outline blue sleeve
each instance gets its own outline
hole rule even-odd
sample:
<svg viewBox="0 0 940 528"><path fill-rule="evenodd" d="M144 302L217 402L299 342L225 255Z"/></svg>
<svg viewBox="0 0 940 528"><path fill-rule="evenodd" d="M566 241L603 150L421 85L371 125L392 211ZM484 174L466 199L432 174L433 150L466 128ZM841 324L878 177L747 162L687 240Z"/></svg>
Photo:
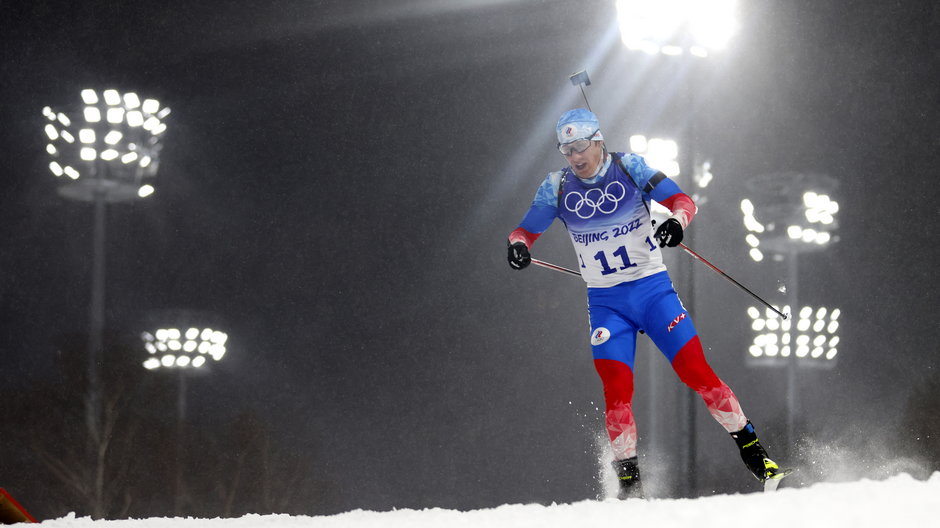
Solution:
<svg viewBox="0 0 940 528"><path fill-rule="evenodd" d="M649 194L654 200L660 203L664 203L669 198L675 195L683 192L676 182L670 178L666 177L659 182L652 190Z"/></svg>
<svg viewBox="0 0 940 528"><path fill-rule="evenodd" d="M623 163L636 183L639 189L643 190L653 177L660 171L656 169L649 167L646 163L645 159L638 155L634 154L626 154L621 157Z"/></svg>
<svg viewBox="0 0 940 528"><path fill-rule="evenodd" d="M558 215L557 204L561 173L560 171L549 174L538 188L532 203L519 226L529 232L535 234L540 234L547 229Z"/></svg>

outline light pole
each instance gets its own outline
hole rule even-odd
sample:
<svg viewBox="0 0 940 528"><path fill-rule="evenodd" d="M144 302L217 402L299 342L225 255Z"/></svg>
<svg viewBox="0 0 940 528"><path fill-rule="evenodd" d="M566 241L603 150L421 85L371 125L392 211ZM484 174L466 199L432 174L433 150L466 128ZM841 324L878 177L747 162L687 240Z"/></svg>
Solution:
<svg viewBox="0 0 940 528"><path fill-rule="evenodd" d="M660 170L669 178L678 178L681 174L679 145L672 139L632 135L629 142L631 151L642 156L650 166ZM688 430L688 437L683 444L685 446L686 466L692 469L686 481L690 495L698 487L694 469L697 463L696 420L696 410L700 404L696 393L688 393L683 386L682 393L685 398L685 419ZM694 173L682 183L700 208L707 200L703 193L714 178L709 161L693 166ZM659 424L658 415L653 408L660 399L657 395L656 370L650 367L651 437L655 437ZM651 210L654 219L658 224L666 220L671 213L666 207L652 201ZM694 309L695 298L694 291L694 267L689 267L689 288L684 300Z"/></svg>
<svg viewBox="0 0 940 528"><path fill-rule="evenodd" d="M228 334L208 324L214 317L207 314L189 310L172 310L156 313L150 317L153 329L140 333L144 348L148 355L142 363L143 367L149 370L175 370L177 375L177 401L175 476L174 514L179 515L181 511L183 492L183 435L187 406L187 377L190 371L205 370L212 363L221 361L227 350Z"/></svg>
<svg viewBox="0 0 940 528"><path fill-rule="evenodd" d="M48 167L54 176L63 181L57 190L64 198L93 203L92 270L89 313L90 321L87 366L88 390L86 397L86 425L88 432L88 450L92 469L92 515L97 518L103 517L104 462L107 444L102 435L100 364L103 344L102 334L105 323L106 239L106 208L109 203L131 202L151 195L155 188L148 182L156 175L166 124L162 121L171 111L154 99L142 100L135 92L120 93L112 88L99 93L91 88L80 91L82 103L55 109L47 105L42 111L46 119L44 131L48 139L46 150L50 160Z"/></svg>
<svg viewBox="0 0 940 528"><path fill-rule="evenodd" d="M674 178L680 174L679 153L679 147L675 140L667 138L649 136L642 134L634 134L629 137L629 145L632 152L643 157L650 167L655 167L668 176ZM652 447L651 453L655 456L661 448L657 439L659 430L661 426L661 413L657 412L657 406L661 404L660 383L658 379L660 375L659 362L651 362L647 372L649 383L649 424L647 428ZM654 221L661 223L671 213L664 207L652 201L651 206L651 214Z"/></svg>
<svg viewBox="0 0 940 528"><path fill-rule="evenodd" d="M617 0L616 5L622 42L630 50L654 56L684 59L683 65L689 70L686 74L677 76L685 94L686 105L682 112L687 118L683 142L687 151L683 171L695 180L700 187L705 187L710 177L709 163L699 161L696 146L697 91L700 87L696 72L698 68L697 62L723 50L737 31L737 4L735 0ZM686 465L689 477L686 481L688 495L694 494L697 488L695 465L697 452L695 438L696 394L686 395L688 439L685 450ZM689 280L689 306L694 310L694 264L689 262L687 273Z"/></svg>
<svg viewBox="0 0 940 528"><path fill-rule="evenodd" d="M833 178L818 174L780 173L756 177L747 182L747 187L754 197L742 199L741 206L749 255L756 263L764 261L766 251L775 262L786 262L788 280L781 290L786 296L787 305L783 312L799 308L799 254L822 251L838 240L836 215L840 205L829 196L838 186ZM840 309L816 308L804 305L799 310L797 319L779 321L768 313L766 320L755 307L748 310L756 336L748 349L748 364L756 366L787 366L787 444L792 448L796 440L796 418L800 413L798 397L798 368L808 366L834 367L837 354Z"/></svg>

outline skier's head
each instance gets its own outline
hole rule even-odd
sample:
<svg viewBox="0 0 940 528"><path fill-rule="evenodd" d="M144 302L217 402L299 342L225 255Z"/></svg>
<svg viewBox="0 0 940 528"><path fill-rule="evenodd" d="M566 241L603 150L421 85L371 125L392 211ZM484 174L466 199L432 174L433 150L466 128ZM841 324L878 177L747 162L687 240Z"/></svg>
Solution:
<svg viewBox="0 0 940 528"><path fill-rule="evenodd" d="M561 117L556 125L556 133L558 140L558 149L566 158L572 170L577 177L584 179L589 179L595 176L601 168L606 151L598 120L595 114L585 109L579 108L565 112Z"/></svg>

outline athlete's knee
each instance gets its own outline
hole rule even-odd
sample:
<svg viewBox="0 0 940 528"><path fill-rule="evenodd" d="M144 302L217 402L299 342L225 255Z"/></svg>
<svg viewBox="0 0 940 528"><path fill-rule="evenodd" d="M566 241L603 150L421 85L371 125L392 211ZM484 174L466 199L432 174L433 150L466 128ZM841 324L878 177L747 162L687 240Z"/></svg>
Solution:
<svg viewBox="0 0 940 528"><path fill-rule="evenodd" d="M603 384L605 399L608 409L625 405L629 405L632 400L634 388L632 369L624 363L616 360L604 359L595 359L594 364Z"/></svg>
<svg viewBox="0 0 940 528"><path fill-rule="evenodd" d="M681 348L672 361L672 366L682 382L694 390L699 392L719 387L722 383L706 361L698 336L694 336Z"/></svg>

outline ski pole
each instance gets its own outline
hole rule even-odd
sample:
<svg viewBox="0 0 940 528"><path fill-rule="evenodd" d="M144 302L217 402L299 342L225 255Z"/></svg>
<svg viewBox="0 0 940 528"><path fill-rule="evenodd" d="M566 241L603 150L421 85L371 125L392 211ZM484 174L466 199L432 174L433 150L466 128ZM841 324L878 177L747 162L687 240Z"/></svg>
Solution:
<svg viewBox="0 0 940 528"><path fill-rule="evenodd" d="M785 320L789 318L789 314L785 314L776 308L734 279L700 255L684 244L680 242L679 246L689 254L706 265L714 271L747 293L766 307L780 316Z"/></svg>
<svg viewBox="0 0 940 528"><path fill-rule="evenodd" d="M578 276L582 275L577 271L573 270L533 258L530 261L534 264L544 268L572 275Z"/></svg>

